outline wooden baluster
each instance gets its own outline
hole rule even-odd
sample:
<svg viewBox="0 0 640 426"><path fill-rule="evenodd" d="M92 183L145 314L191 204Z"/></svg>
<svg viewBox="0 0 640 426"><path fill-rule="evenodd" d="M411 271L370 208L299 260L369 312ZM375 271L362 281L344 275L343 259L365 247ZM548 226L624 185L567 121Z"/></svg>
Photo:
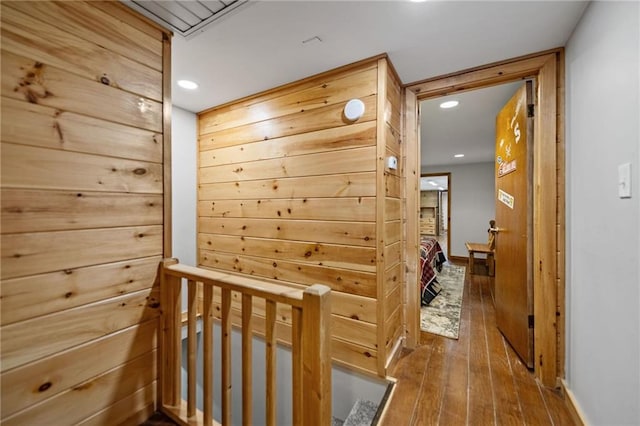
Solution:
<svg viewBox="0 0 640 426"><path fill-rule="evenodd" d="M188 358L187 373L187 416L190 417L194 416L196 412L196 356L197 346L196 342L197 338L196 333L197 299L197 286L196 281L188 280L188 294L187 343L188 347L187 354Z"/></svg>
<svg viewBox="0 0 640 426"><path fill-rule="evenodd" d="M171 286L173 292L172 297L172 310L171 327L173 331L172 338L170 345L172 357L172 371L171 371L173 383L173 397L171 403L172 406L180 406L182 402L181 387L181 365L182 343L182 282L182 278L178 278Z"/></svg>
<svg viewBox="0 0 640 426"><path fill-rule="evenodd" d="M253 336L252 331L252 296L249 294L243 294L242 297L242 399L242 421L244 426L250 426L253 424L252 415L252 340Z"/></svg>
<svg viewBox="0 0 640 426"><path fill-rule="evenodd" d="M303 371L304 406L303 419L304 425L331 425L331 380L330 327L331 321L330 288L323 285L313 285L305 290L303 294L303 362L304 366Z"/></svg>
<svg viewBox="0 0 640 426"><path fill-rule="evenodd" d="M231 389L232 385L231 380L231 318L231 290L224 288L222 290L222 301L221 305L222 316L221 333L222 347L221 345L222 352L221 356L222 360L222 366L221 370L222 374L222 416L221 423L226 426L231 424Z"/></svg>
<svg viewBox="0 0 640 426"><path fill-rule="evenodd" d="M270 300L266 300L266 317L265 330L266 360L266 424L269 426L276 426L276 407L277 395L276 390L277 384L276 353L277 347L275 330L276 322L276 302Z"/></svg>
<svg viewBox="0 0 640 426"><path fill-rule="evenodd" d="M303 369L302 358L302 347L303 343L302 328L302 309L298 307L292 307L292 329L291 336L292 358L292 404L293 424L298 425L302 424L303 401L303 396L302 373Z"/></svg>
<svg viewBox="0 0 640 426"><path fill-rule="evenodd" d="M211 426L213 419L213 321L214 317L213 296L213 285L209 282L203 282L203 297L203 411L204 425Z"/></svg>
<svg viewBox="0 0 640 426"><path fill-rule="evenodd" d="M173 299L174 295L173 288L179 285L181 279L166 274L164 268L178 263L177 259L164 259L162 263L161 274L161 306L162 308L160 341L159 345L161 365L158 375L161 382L159 387L161 394L159 397L162 405L171 405L174 399L174 389L173 375L174 356L172 353L172 344L175 331L172 326L173 322L173 314L172 310L174 306Z"/></svg>

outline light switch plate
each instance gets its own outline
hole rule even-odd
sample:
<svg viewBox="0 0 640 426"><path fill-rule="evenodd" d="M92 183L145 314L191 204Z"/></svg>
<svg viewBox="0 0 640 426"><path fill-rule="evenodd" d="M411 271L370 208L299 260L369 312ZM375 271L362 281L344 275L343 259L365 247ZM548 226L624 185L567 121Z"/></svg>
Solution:
<svg viewBox="0 0 640 426"><path fill-rule="evenodd" d="M618 193L620 198L631 198L631 163L625 163L618 166Z"/></svg>

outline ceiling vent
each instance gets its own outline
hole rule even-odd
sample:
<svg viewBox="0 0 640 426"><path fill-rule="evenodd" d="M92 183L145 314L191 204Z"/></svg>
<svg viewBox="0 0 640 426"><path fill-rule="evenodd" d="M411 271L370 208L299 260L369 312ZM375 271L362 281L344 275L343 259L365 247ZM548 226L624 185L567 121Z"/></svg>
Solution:
<svg viewBox="0 0 640 426"><path fill-rule="evenodd" d="M204 31L207 26L216 20L219 19L247 2L247 0L226 0L222 1L218 0L121 0L124 4L148 17L164 27L168 27L176 33L189 38Z"/></svg>

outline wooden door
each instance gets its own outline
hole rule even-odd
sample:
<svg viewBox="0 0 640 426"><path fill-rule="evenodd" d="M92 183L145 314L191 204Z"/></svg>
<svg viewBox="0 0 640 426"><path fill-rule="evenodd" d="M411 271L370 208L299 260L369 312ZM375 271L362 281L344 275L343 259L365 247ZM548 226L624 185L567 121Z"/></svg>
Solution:
<svg viewBox="0 0 640 426"><path fill-rule="evenodd" d="M533 142L533 110L532 81L527 81L506 104L496 118L496 153L495 176L496 189L495 276L495 301L497 326L502 333L529 368L533 368L533 306L532 253L532 164L531 146Z"/></svg>

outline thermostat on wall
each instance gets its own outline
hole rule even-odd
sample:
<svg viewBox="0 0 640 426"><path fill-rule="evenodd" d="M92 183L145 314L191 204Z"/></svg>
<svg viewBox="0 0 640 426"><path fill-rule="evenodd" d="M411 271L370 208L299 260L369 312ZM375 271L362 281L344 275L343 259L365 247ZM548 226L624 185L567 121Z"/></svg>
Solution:
<svg viewBox="0 0 640 426"><path fill-rule="evenodd" d="M388 168L393 170L397 170L397 159L395 156L391 156L387 158L387 166Z"/></svg>

